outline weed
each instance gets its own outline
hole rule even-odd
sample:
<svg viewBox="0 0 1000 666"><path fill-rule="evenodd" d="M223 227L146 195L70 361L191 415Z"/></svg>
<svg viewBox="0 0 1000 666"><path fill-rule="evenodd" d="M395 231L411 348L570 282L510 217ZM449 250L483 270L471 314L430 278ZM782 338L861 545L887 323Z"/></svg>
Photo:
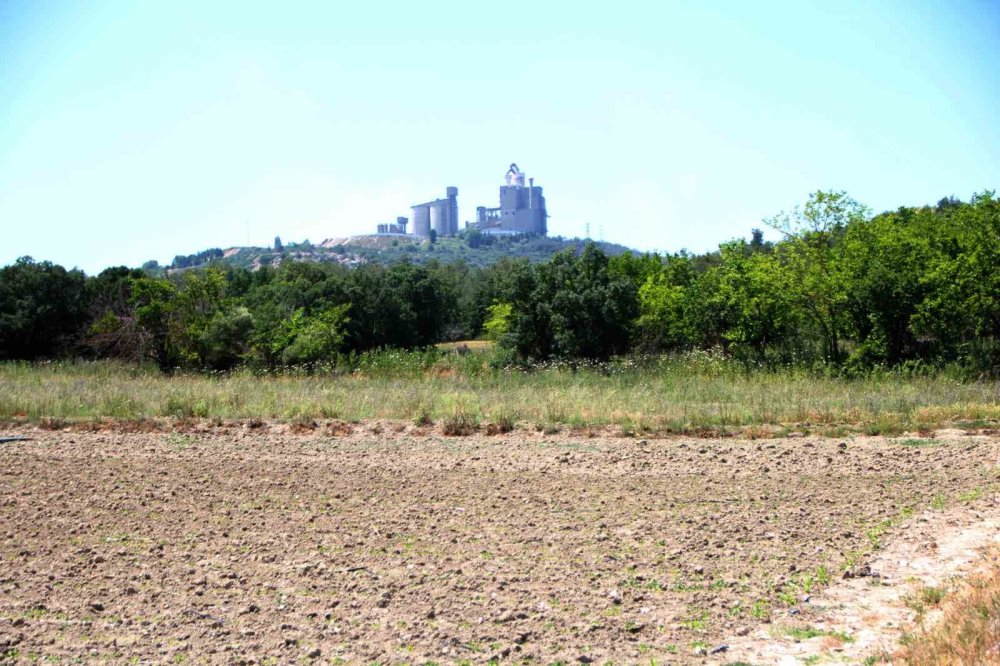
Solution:
<svg viewBox="0 0 1000 666"><path fill-rule="evenodd" d="M681 626L689 630L701 633L707 631L707 619L708 615L706 611L701 611L701 612L685 620L681 621Z"/></svg>
<svg viewBox="0 0 1000 666"><path fill-rule="evenodd" d="M945 596L946 592L943 588L935 586L926 586L921 592L921 601L930 606L935 607L939 605Z"/></svg>
<svg viewBox="0 0 1000 666"><path fill-rule="evenodd" d="M970 491L963 493L958 496L958 499L963 502L967 503L975 501L981 498L983 494L983 489L980 487L976 487Z"/></svg>
<svg viewBox="0 0 1000 666"><path fill-rule="evenodd" d="M924 438L909 438L901 440L896 443L902 446L913 447L927 447L936 445L937 443L934 439Z"/></svg>
<svg viewBox="0 0 1000 666"><path fill-rule="evenodd" d="M770 605L766 600L757 599L752 605L750 609L750 616L759 621L766 621L770 619L771 615L771 610Z"/></svg>
<svg viewBox="0 0 1000 666"><path fill-rule="evenodd" d="M0 419L27 420L57 428L93 419L139 419L156 417L242 419L340 418L348 422L364 419L401 419L424 425L453 413L455 396L462 396L463 409L474 415L488 405L494 414L511 414L550 430L565 426L602 427L614 422L626 434L650 431L696 433L747 428L752 433L804 431L811 414L821 414L824 421L846 431L880 433L934 428L959 422L990 424L1000 417L994 386L988 381L956 382L889 372L862 380L846 380L790 369L747 375L743 369L722 359L706 364L690 356L651 358L640 363L621 358L591 367L577 364L575 369L557 363L541 365L528 372L483 369L483 365L437 351L388 351L366 353L343 361L344 367L314 368L309 373L291 368L268 371L244 369L222 374L177 373L166 375L151 367L112 362L0 363ZM930 438L915 439L905 446L928 446Z"/></svg>
<svg viewBox="0 0 1000 666"><path fill-rule="evenodd" d="M491 435L508 433L513 431L516 427L517 417L515 413L500 410L497 414L493 416L493 422L487 425L486 432Z"/></svg>
<svg viewBox="0 0 1000 666"><path fill-rule="evenodd" d="M786 627L782 629L782 633L796 641L806 640L817 637L833 637L845 643L853 642L853 638L842 632L818 629L810 626L805 627Z"/></svg>
<svg viewBox="0 0 1000 666"><path fill-rule="evenodd" d="M463 411L455 411L457 412L443 421L442 430L445 435L450 436L467 436L475 433L479 427L478 419L474 416Z"/></svg>

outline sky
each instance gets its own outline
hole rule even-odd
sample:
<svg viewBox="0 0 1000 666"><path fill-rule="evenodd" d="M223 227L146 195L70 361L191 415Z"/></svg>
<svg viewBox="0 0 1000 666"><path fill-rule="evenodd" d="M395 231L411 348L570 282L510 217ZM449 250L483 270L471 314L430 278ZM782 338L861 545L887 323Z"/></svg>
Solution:
<svg viewBox="0 0 1000 666"><path fill-rule="evenodd" d="M552 235L600 238L644 250L703 252L762 225L762 220L801 203L815 190L843 190L877 212L1000 187L1000 1L954 1L619 2L250 2L0 0L0 266L26 255L95 273L110 265L137 265L211 248L333 238L368 232L456 185L461 221L474 219L476 206L496 206L504 174L513 161L545 191Z"/></svg>

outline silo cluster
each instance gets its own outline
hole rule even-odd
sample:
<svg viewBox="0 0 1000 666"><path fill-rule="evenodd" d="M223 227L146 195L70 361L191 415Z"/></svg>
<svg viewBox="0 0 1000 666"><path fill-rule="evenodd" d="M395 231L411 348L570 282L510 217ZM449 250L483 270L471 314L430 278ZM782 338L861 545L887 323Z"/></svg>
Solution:
<svg viewBox="0 0 1000 666"><path fill-rule="evenodd" d="M505 184L500 187L500 206L495 208L477 207L477 220L466 226L488 234L504 235L533 234L543 236L547 234L547 209L541 187L535 187L533 178L528 178L515 164L511 164L505 175ZM457 198L459 190L455 187L446 187L446 197L412 206L412 236L428 238L433 230L438 238L458 235L459 225ZM406 233L407 219L400 217L395 224L378 224L378 234Z"/></svg>
<svg viewBox="0 0 1000 666"><path fill-rule="evenodd" d="M458 191L456 187L447 187L445 198L412 206L413 222L413 235L421 237L429 237L432 228L439 237L456 235L459 229L457 199Z"/></svg>

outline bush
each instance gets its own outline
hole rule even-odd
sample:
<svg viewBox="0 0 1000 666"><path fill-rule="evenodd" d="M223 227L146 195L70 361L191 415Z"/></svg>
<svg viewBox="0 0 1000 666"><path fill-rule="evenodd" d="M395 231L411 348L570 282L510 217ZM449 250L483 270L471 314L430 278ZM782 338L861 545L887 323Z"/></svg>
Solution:
<svg viewBox="0 0 1000 666"><path fill-rule="evenodd" d="M459 411L447 418L443 422L443 433L448 436L467 436L473 434L478 430L479 426L478 420L474 416L463 411Z"/></svg>

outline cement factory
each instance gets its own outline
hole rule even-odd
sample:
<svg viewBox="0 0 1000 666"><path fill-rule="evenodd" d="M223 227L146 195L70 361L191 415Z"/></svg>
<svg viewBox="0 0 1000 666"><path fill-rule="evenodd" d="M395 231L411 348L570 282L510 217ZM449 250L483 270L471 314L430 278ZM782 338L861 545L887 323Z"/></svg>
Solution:
<svg viewBox="0 0 1000 666"><path fill-rule="evenodd" d="M516 164L511 164L505 176L505 185L499 187L499 207L477 207L476 221L464 223L466 229L476 229L485 234L498 235L531 234L545 236L547 232L547 213L542 188L534 185L534 178L527 178ZM447 187L443 198L411 206L412 216L412 232L406 231L411 221L405 217L398 217L395 223L379 224L377 228L378 235L410 235L422 238L429 238L433 229L437 237L456 236L459 230L457 196L459 190L455 187Z"/></svg>

